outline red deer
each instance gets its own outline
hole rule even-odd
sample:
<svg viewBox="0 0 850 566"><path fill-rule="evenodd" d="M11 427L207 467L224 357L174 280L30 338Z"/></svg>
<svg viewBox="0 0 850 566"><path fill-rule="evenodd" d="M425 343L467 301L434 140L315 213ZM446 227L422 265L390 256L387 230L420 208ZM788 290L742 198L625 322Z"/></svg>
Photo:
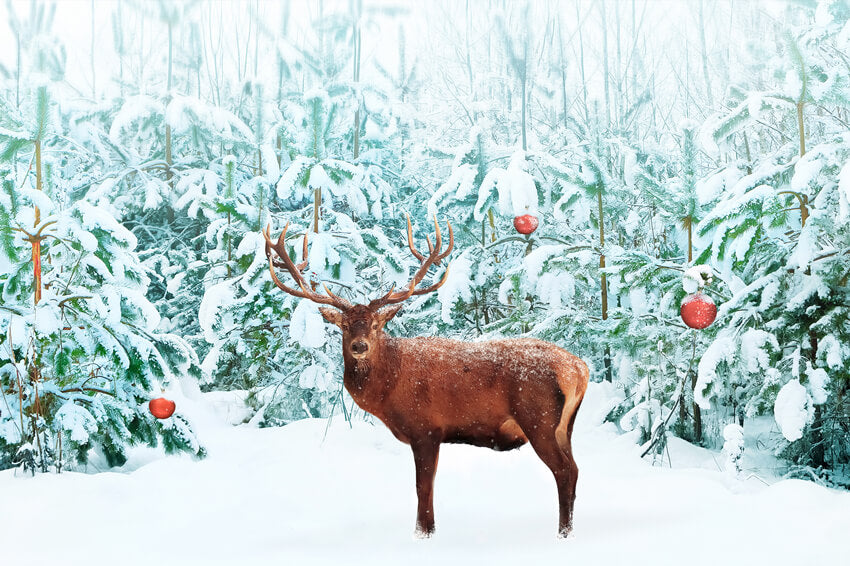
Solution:
<svg viewBox="0 0 850 566"><path fill-rule="evenodd" d="M433 485L441 443L465 443L501 451L517 448L528 442L555 476L559 499L559 535L566 536L571 530L578 469L572 455L571 440L573 426L588 383L588 366L578 357L550 343L530 338L467 342L434 337L394 338L383 332L384 325L398 313L404 300L435 291L446 281L448 270L437 283L419 288L429 269L447 257L453 248L453 233L449 223L449 248L441 254L442 240L437 220L434 246L426 237L430 253L426 256L414 247L409 217L407 221L409 251L422 263L405 289L396 292L392 287L387 294L366 304L353 304L324 287L324 293L316 292L302 274L307 265L307 234L304 238L302 263L296 265L285 250L286 226L275 244L271 239L269 226L263 231L271 276L275 284L286 293L328 306L319 309L324 318L342 330L345 387L358 406L380 419L399 440L411 446L415 463L418 506L416 533L428 537L434 532ZM285 268L298 286L292 289L280 281L274 268Z"/></svg>

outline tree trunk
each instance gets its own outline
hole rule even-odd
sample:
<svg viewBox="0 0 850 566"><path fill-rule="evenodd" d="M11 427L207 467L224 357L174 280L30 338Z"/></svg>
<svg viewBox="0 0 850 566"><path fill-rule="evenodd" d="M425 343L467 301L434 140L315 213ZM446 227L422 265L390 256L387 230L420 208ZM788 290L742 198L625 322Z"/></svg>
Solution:
<svg viewBox="0 0 850 566"><path fill-rule="evenodd" d="M40 237L35 236L32 242L32 257L34 272L34 304L39 304L42 294L42 277L40 245ZM42 170L41 139L36 139L35 144L36 178L36 190L42 191ZM40 211L37 205L34 208L35 224L36 228L40 223Z"/></svg>
<svg viewBox="0 0 850 566"><path fill-rule="evenodd" d="M354 4L355 6L354 41L354 59L353 80L356 88L359 87L362 38L361 37L360 21L362 4L362 0L356 0ZM353 145L353 154L354 160L358 160L360 148L360 130L361 110L360 105L359 92L357 92L356 108L354 120Z"/></svg>
<svg viewBox="0 0 850 566"><path fill-rule="evenodd" d="M20 109L20 94L21 72L21 42L19 33L16 32L16 55L17 59L16 72L16 108Z"/></svg>
<svg viewBox="0 0 850 566"><path fill-rule="evenodd" d="M526 86L526 77L523 75L521 86L522 97L521 112L522 143L523 151L527 151L527 128L526 117L527 109Z"/></svg>
<svg viewBox="0 0 850 566"><path fill-rule="evenodd" d="M800 151L800 157L804 156L806 152L805 141L805 135L803 115L803 111L804 103L801 97L796 106L797 110L797 115L799 135Z"/></svg>
<svg viewBox="0 0 850 566"><path fill-rule="evenodd" d="M167 166L166 177L169 187L173 192L174 186L172 168L173 161L172 156L172 134L171 127L166 118L165 133L165 158ZM173 35L173 27L170 20L168 26L168 71L167 80L166 109L171 100L172 78ZM166 206L169 224L175 222L175 212L169 201Z"/></svg>
<svg viewBox="0 0 850 566"><path fill-rule="evenodd" d="M701 413L701 409L697 403L693 401L692 406L692 411L694 416L693 431L693 439L695 443L701 442L702 434ZM693 217L687 216L686 222L688 233L688 259L689 265L693 260L692 233ZM691 379L691 390L693 391L696 386L697 376L696 372L692 372ZM680 405L680 417L684 419L684 399ZM694 346L695 349L695 341Z"/></svg>
<svg viewBox="0 0 850 566"><path fill-rule="evenodd" d="M700 41L704 79L706 87L706 93L710 109L714 105L711 87L711 83L709 74L707 50L705 37L704 14L704 4L703 0L699 0L699 6L698 13L699 21Z"/></svg>
<svg viewBox="0 0 850 566"><path fill-rule="evenodd" d="M227 277L230 278L232 274L231 262L232 260L232 247L230 231L231 223L231 212L227 212L227 222L228 226L227 233L227 264L226 268L227 272Z"/></svg>
<svg viewBox="0 0 850 566"><path fill-rule="evenodd" d="M559 14L558 18L559 56L559 64L561 72L561 85L562 105L563 121L565 129L568 125L568 106L567 101L566 78L567 63L564 56L563 42L562 19Z"/></svg>
<svg viewBox="0 0 850 566"><path fill-rule="evenodd" d="M122 0L119 0L117 7L117 17L118 23L117 27L122 35L120 41L121 49L118 54L119 60L119 87L120 97L123 101L124 95L124 84L123 61L125 51L125 47L123 35Z"/></svg>
<svg viewBox="0 0 850 566"><path fill-rule="evenodd" d="M699 406L696 402L692 402L692 408L694 417L693 432L693 439L695 444L700 444L702 440L702 429L701 410ZM695 390L697 383L697 372L693 371L691 373L691 389Z"/></svg>
<svg viewBox="0 0 850 566"><path fill-rule="evenodd" d="M465 7L465 43L466 51L465 62L467 74L469 93L470 98L474 103L476 99L474 85L473 74L471 60L470 31L470 25L471 21L470 14L470 5L469 0L467 0ZM473 103L473 120L475 120L477 116L477 110Z"/></svg>
<svg viewBox="0 0 850 566"><path fill-rule="evenodd" d="M581 92L582 94L582 102L584 114L583 115L586 122L588 120L587 85L585 70L585 62L582 31L584 23L580 16L579 2L576 2L576 20L578 23L579 47L579 61L580 73L582 84Z"/></svg>
<svg viewBox="0 0 850 566"><path fill-rule="evenodd" d="M258 208L258 224L256 228L257 232L258 231L262 230L263 220L262 218L264 206L264 200L265 196L264 191L262 188L262 184L258 185L259 189ZM258 176L263 176L262 152L258 149Z"/></svg>
<svg viewBox="0 0 850 566"><path fill-rule="evenodd" d="M811 459L810 466L817 468L826 466L825 453L825 443L823 433L824 422L821 405L814 405L814 411L813 420L811 426L811 435L812 446L810 455ZM818 338L815 332L810 329L808 334L810 345L810 360L813 366L816 362L818 349ZM810 267L807 271L810 275Z"/></svg>
<svg viewBox="0 0 850 566"><path fill-rule="evenodd" d="M608 47L607 24L605 0L601 0L599 3L601 13L602 23L603 55L602 53L603 63L603 74L604 94L606 118L606 125L610 126L611 122L610 94L609 89L609 66Z"/></svg>
<svg viewBox="0 0 850 566"><path fill-rule="evenodd" d="M94 0L91 0L91 35L90 58L90 64L92 76L92 100L96 100L96 77L95 54L95 5Z"/></svg>
<svg viewBox="0 0 850 566"><path fill-rule="evenodd" d="M321 188L315 188L314 191L314 216L313 220L314 226L314 232L317 233L321 230L319 230L320 206L321 208L322 199Z"/></svg>
<svg viewBox="0 0 850 566"><path fill-rule="evenodd" d="M620 12L620 4L615 2L614 7L615 39L615 54L614 87L615 87L613 99L614 123L615 128L619 130L622 111L622 93L623 83L621 74L622 68L621 37Z"/></svg>
<svg viewBox="0 0 850 566"><path fill-rule="evenodd" d="M608 302L607 279L605 272L601 273L601 291L602 313L602 320L607 320L608 316ZM598 202L599 230L600 244L600 248L604 248L604 221L602 195L602 190L600 187L597 192ZM610 346L606 343L604 349L604 357L605 379L610 382L613 380L612 372ZM606 265L604 252L600 256L600 261L599 265L600 269L604 269Z"/></svg>

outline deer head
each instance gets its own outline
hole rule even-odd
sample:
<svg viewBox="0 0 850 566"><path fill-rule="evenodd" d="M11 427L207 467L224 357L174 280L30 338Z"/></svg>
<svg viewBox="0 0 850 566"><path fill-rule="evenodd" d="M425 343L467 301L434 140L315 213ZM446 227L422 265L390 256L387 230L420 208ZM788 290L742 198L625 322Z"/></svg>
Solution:
<svg viewBox="0 0 850 566"><path fill-rule="evenodd" d="M426 276L430 267L441 263L453 250L453 231L449 222L449 243L446 251L441 253L442 241L440 229L435 216L435 244L431 244L430 239L426 236L429 251L428 255L420 253L413 244L412 228L408 215L407 220L408 245L411 252L420 262L420 266L406 287L396 292L394 286L382 297L371 301L367 304L353 304L332 292L323 284L324 294L315 291L313 286L305 280L303 273L308 264L308 235L304 233L303 244L303 261L297 264L291 259L285 247L285 239L288 223L275 244L271 239L269 226L262 232L266 241L265 249L272 279L280 289L291 295L307 299L326 306L318 308L324 318L341 329L343 337L343 355L358 360L368 357L380 340L384 325L398 313L404 301L414 296L433 292L446 282L448 267L440 280L432 285L422 288L416 288ZM298 288L291 288L280 281L275 268L285 269L296 283Z"/></svg>

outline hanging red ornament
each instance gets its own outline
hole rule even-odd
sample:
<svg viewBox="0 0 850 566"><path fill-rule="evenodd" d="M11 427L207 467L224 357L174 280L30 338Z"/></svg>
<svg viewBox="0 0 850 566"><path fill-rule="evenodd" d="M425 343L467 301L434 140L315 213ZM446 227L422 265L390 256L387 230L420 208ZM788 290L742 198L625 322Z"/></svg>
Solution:
<svg viewBox="0 0 850 566"><path fill-rule="evenodd" d="M696 329L703 329L712 324L716 317L717 313L717 307L711 298L701 292L697 292L689 295L681 302L680 314L682 319L688 327Z"/></svg>
<svg viewBox="0 0 850 566"><path fill-rule="evenodd" d="M175 402L162 397L153 399L149 403L149 409L153 416L159 419L165 419L169 417L174 413L176 406Z"/></svg>
<svg viewBox="0 0 850 566"><path fill-rule="evenodd" d="M539 222L536 216L529 214L519 216L515 217L513 223L516 230L521 234L528 235L532 233L537 229Z"/></svg>

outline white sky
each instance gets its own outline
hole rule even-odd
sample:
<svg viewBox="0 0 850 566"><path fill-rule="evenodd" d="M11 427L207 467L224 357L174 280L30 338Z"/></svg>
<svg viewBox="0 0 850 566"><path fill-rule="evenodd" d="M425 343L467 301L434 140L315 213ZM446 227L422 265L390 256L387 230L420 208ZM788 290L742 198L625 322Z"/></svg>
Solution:
<svg viewBox="0 0 850 566"><path fill-rule="evenodd" d="M399 26L407 29L408 62L418 55L425 63L420 70L435 105L450 104L452 99L440 87L447 80L462 83L464 76L461 39L466 27L466 3L461 1L419 2L364 0L364 8L402 6L408 14L400 16L380 15L364 28L362 72L365 82L375 75L373 60L377 60L393 72L397 66ZM639 18L644 8L647 12L641 29L646 45L637 48L646 65L654 67L659 86L672 92L681 90L683 53L687 53L692 62L688 79L696 86L700 80L696 59L699 55L696 0L608 0L609 28L609 54L614 50L613 13L619 11L623 33L622 42L624 53L631 49L631 15L633 5ZM113 44L112 16L119 4L118 0L58 0L53 32L67 47L66 81L82 95L91 94L92 20L94 16L94 58L98 96L102 96L108 76L117 76L118 61ZM233 71L236 66L236 38L243 44L249 31L249 13L256 8L263 23L279 36L282 3L275 0L214 0L196 5L188 17L208 26L223 22L226 30L224 64ZM159 3L148 0L123 0L122 8L128 41L139 41L139 8L150 11L141 45L130 46L131 57L124 60L125 76L135 84L146 83L149 76L161 77L165 61L166 25L156 17ZM560 18L568 36L577 28L576 3L586 18L583 34L590 97L601 97L602 73L598 55L602 49L598 4L596 0L553 0L549 2L531 2L539 25L549 17ZM778 0L704 0L708 49L736 54L746 39L735 34L735 18L741 7L757 5L767 14L778 14L785 2ZM479 41L497 40L482 24L488 23L484 12L506 6L510 28L514 27L518 3L507 0L471 0L470 44L480 49ZM318 12L319 0L292 0L288 40L296 46L314 38L312 22ZM15 42L8 25L7 3L0 3L0 61L8 70L15 70ZM277 78L276 63L271 41L259 53L258 75ZM324 0L324 12L349 12L349 0ZM577 74L578 42L570 43L566 54L573 78ZM30 0L12 0L11 4L17 15L26 17L30 9ZM185 29L175 31L175 41L186 40ZM722 58L714 63L719 72L726 72ZM253 73L254 60L251 48L248 75ZM540 37L546 30L533 28L532 33ZM182 8L185 4L172 1L168 6ZM175 48L177 59L182 50ZM540 73L547 65L538 65ZM158 88L150 84L142 88Z"/></svg>

